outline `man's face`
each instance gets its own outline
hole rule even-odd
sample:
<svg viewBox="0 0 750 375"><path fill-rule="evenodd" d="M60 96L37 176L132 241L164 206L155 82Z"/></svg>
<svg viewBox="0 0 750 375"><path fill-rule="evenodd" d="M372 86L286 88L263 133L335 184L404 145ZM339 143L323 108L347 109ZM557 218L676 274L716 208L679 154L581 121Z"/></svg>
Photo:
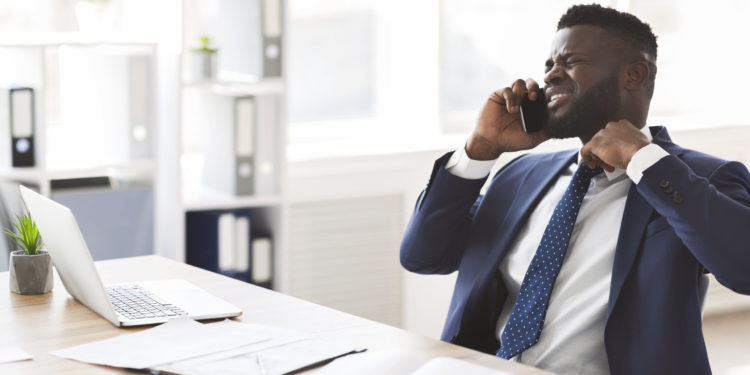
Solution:
<svg viewBox="0 0 750 375"><path fill-rule="evenodd" d="M585 25L578 25L559 30L553 40L551 56L546 62L545 89L548 102L549 120L545 131L550 138L558 138L581 137L587 140L609 121L618 120L620 110L618 49L620 42L612 36L605 33L600 27Z"/></svg>

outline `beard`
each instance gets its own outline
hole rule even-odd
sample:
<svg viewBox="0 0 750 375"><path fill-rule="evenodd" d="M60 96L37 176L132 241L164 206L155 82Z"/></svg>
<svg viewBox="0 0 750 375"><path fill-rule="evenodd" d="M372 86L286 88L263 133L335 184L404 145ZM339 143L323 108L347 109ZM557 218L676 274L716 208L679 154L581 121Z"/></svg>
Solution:
<svg viewBox="0 0 750 375"><path fill-rule="evenodd" d="M620 108L620 98L617 75L613 74L589 89L578 98L569 103L569 110L559 118L554 118L550 116L547 125L544 129L545 133L549 138L560 139L584 136L588 134L592 134L601 129L610 121L618 120L613 118Z"/></svg>

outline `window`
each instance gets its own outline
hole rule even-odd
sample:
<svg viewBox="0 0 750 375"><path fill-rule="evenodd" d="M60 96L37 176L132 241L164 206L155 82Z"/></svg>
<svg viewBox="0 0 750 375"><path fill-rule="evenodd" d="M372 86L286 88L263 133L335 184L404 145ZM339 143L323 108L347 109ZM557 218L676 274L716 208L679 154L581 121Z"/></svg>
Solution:
<svg viewBox="0 0 750 375"><path fill-rule="evenodd" d="M666 125L678 129L748 124L746 106L748 81L746 71L750 54L743 41L750 32L750 25L747 21L747 16L750 12L750 3L741 1L719 0L708 2L657 2L641 0L631 0L629 9L651 25L657 35L659 47L657 63L658 67L655 91L650 110L650 123Z"/></svg>
<svg viewBox="0 0 750 375"><path fill-rule="evenodd" d="M289 157L294 160L326 156L392 152L414 146L415 141L438 134L438 52L438 34L439 2L432 0L397 1L393 0L290 0L288 4L289 50L288 66Z"/></svg>
<svg viewBox="0 0 750 375"><path fill-rule="evenodd" d="M449 0L373 1L289 0L289 72L290 156L306 157L300 149L345 148L340 154L369 152L385 148L401 151L424 147L443 147L445 139L462 140L472 128L486 98L492 91L506 86L517 78L533 78L542 83L544 65L559 18L567 8L579 1ZM649 124L668 124L672 129L747 124L743 111L743 64L749 60L750 51L730 43L750 33L750 25L742 19L750 12L750 3L727 0L700 2L629 0L611 0L598 3L633 13L652 26L660 44L656 88L650 111Z"/></svg>
<svg viewBox="0 0 750 375"><path fill-rule="evenodd" d="M475 119L487 98L493 91L506 87L516 79L533 78L542 84L544 64L548 56L550 42L556 30L556 25L560 15L576 1L561 1L549 0L528 2L485 0L442 0L440 38L440 107L443 130L447 132L468 132L473 128Z"/></svg>
<svg viewBox="0 0 750 375"><path fill-rule="evenodd" d="M739 38L750 33L750 27L745 18L750 12L750 3L727 0L711 2L684 2L672 1L623 0L598 2L634 14L651 25L659 43L658 68L655 93L651 104L649 125L668 125L672 129L748 124L743 108L745 85L737 81L744 77L743 67L750 58L750 51L737 45L732 46L733 36ZM440 107L443 131L469 131L488 94L511 83L514 79L531 77L542 83L543 66L558 19L574 1L542 1L528 2L481 0L443 0L441 27Z"/></svg>
<svg viewBox="0 0 750 375"><path fill-rule="evenodd" d="M374 111L375 91L375 17L373 5L365 1L347 2L349 6L338 4L332 5L330 1L318 2L318 7L311 7L311 0L290 1L290 40L293 44L288 61L288 69L290 85L289 98L289 117L291 122L303 122L349 118L362 118L372 116Z"/></svg>

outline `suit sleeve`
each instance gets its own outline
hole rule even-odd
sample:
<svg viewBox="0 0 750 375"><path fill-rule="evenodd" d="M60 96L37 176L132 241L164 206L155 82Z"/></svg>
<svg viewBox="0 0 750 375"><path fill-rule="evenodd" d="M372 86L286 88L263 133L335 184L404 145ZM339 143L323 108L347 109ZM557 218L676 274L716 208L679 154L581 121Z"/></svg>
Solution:
<svg viewBox="0 0 750 375"><path fill-rule="evenodd" d="M472 214L481 201L480 190L487 179L464 179L453 175L445 169L444 165L453 153L448 153L436 161L429 183L417 200L414 212L407 226L400 250L400 260L403 267L410 271L423 274L447 274L457 270L471 226Z"/></svg>
<svg viewBox="0 0 750 375"><path fill-rule="evenodd" d="M724 162L714 169L707 178L699 176L686 164L673 154L662 159L644 171L643 176L637 186L639 193L664 217L687 248L703 266L708 271L714 274L718 281L727 287L739 293L750 294L750 172L739 162Z"/></svg>

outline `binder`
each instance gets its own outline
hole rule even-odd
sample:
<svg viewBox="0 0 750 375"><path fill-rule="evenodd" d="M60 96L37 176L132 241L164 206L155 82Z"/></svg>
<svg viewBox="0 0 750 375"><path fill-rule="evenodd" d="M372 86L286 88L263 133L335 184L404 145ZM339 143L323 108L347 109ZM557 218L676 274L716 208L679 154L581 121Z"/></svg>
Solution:
<svg viewBox="0 0 750 375"><path fill-rule="evenodd" d="M262 18L263 73L262 78L281 77L282 73L282 39L283 17L283 7L282 0L262 0L261 10Z"/></svg>
<svg viewBox="0 0 750 375"><path fill-rule="evenodd" d="M271 236L265 235L267 236L257 236L252 239L252 254L250 280L253 284L271 289L273 282L273 269L274 265L273 258L274 251L273 246L273 241Z"/></svg>
<svg viewBox="0 0 750 375"><path fill-rule="evenodd" d="M234 195L250 195L254 193L254 178L255 174L254 157L256 118L255 102L253 97L235 97L233 105L232 125L218 121L213 124L212 131L206 138L207 146L205 153L204 184L217 190Z"/></svg>
<svg viewBox="0 0 750 375"><path fill-rule="evenodd" d="M128 72L130 76L129 105L130 123L127 136L129 140L129 159L148 158L152 153L152 138L150 134L153 127L153 114L152 104L154 101L152 85L154 81L153 77L152 56L148 55L131 56L128 60Z"/></svg>
<svg viewBox="0 0 750 375"><path fill-rule="evenodd" d="M186 263L207 270L214 272L219 272L218 253L219 229L218 220L223 211L190 211L186 213L185 227L186 229L185 241L186 247Z"/></svg>
<svg viewBox="0 0 750 375"><path fill-rule="evenodd" d="M251 242L251 228L250 213L249 210L245 212L240 212L235 215L235 237L234 248L235 246L234 268L237 273L242 274L244 280L249 281Z"/></svg>
<svg viewBox="0 0 750 375"><path fill-rule="evenodd" d="M217 251L219 271L223 273L233 272L235 268L235 255L236 251L235 244L235 236L236 227L234 214L230 212L220 214L217 220Z"/></svg>
<svg viewBox="0 0 750 375"><path fill-rule="evenodd" d="M35 120L34 103L34 89L27 87L19 87L9 89L9 114L11 149L11 158L13 167L31 167L35 166L35 149L34 124Z"/></svg>
<svg viewBox="0 0 750 375"><path fill-rule="evenodd" d="M239 97L235 99L235 124L236 130L235 149L236 157L235 168L236 194L254 194L254 162L253 158L256 126L256 111L255 102L253 97Z"/></svg>
<svg viewBox="0 0 750 375"><path fill-rule="evenodd" d="M272 95L256 97L257 115L255 154L255 170L254 193L258 195L269 195L279 193L279 187L280 183L279 174L279 161L280 155L278 145L280 141L279 137L280 117L280 101L278 96Z"/></svg>
<svg viewBox="0 0 750 375"><path fill-rule="evenodd" d="M186 214L186 263L247 282L250 281L251 209L231 210L191 211Z"/></svg>

